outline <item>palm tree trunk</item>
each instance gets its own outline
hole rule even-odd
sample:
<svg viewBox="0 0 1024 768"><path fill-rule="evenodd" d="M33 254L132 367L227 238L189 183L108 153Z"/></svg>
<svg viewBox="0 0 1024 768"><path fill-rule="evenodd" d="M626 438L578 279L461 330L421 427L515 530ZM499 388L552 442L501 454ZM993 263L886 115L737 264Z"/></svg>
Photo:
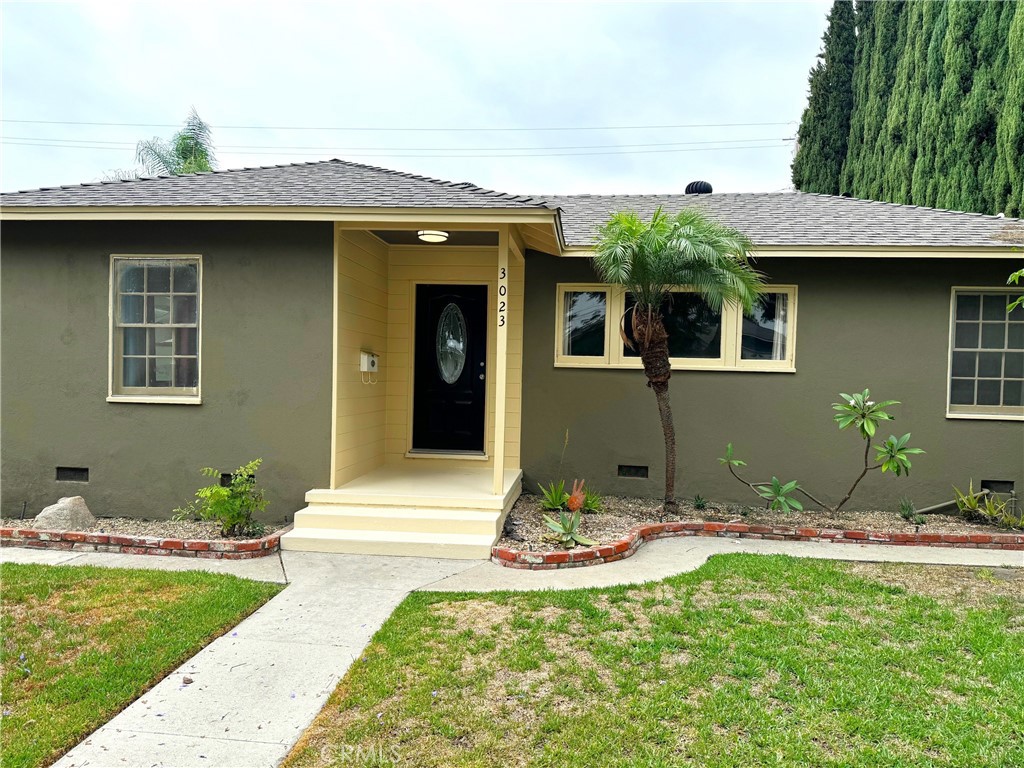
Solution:
<svg viewBox="0 0 1024 768"><path fill-rule="evenodd" d="M649 387L653 390L656 398L665 442L665 491L661 519L678 516L678 506L675 495L676 463L676 437L669 395L668 385L671 374L667 333L659 310L637 305L632 314L633 333L637 343Z"/></svg>

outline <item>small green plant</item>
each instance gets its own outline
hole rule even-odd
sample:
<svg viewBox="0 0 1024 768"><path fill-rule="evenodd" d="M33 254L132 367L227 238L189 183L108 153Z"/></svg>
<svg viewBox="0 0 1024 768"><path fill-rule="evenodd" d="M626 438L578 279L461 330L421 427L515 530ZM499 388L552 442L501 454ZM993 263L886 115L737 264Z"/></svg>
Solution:
<svg viewBox="0 0 1024 768"><path fill-rule="evenodd" d="M1007 285L1018 285L1024 278L1024 268L1011 274L1007 281ZM1024 307L1024 295L1021 295L1007 305L1007 312L1010 313L1019 307Z"/></svg>
<svg viewBox="0 0 1024 768"><path fill-rule="evenodd" d="M965 493L955 486L953 488L956 505L961 515L967 519L988 523L1007 528L1024 528L1024 509L1017 511L1014 499L1003 501L986 489L975 492L973 488L973 480L970 480L968 491Z"/></svg>
<svg viewBox="0 0 1024 768"><path fill-rule="evenodd" d="M261 535L264 530L263 524L252 519L254 514L263 511L268 503L263 490L255 487L255 475L263 459L256 459L240 467L231 474L230 481L226 486L218 483L196 490L196 500L175 510L175 519L195 518L220 522L222 536L247 535ZM220 478L221 472L216 469L207 467L200 470L204 476Z"/></svg>
<svg viewBox="0 0 1024 768"><path fill-rule="evenodd" d="M544 515L545 524L553 531L558 542L566 549L571 549L577 544L585 546L595 546L597 542L583 536L579 531L582 516L578 510L568 514L565 510L560 510L558 521L547 515Z"/></svg>
<svg viewBox="0 0 1024 768"><path fill-rule="evenodd" d="M583 513L597 513L603 511L603 498L601 494L586 487L583 508Z"/></svg>
<svg viewBox="0 0 1024 768"><path fill-rule="evenodd" d="M899 514L901 518L916 525L924 525L926 521L925 517L917 512L914 503L908 498L904 497L899 500Z"/></svg>
<svg viewBox="0 0 1024 768"><path fill-rule="evenodd" d="M967 517L975 516L980 513L981 505L980 499L984 492L975 492L973 489L973 478L969 482L969 488L967 493L962 492L958 487L953 486L954 496L956 505L960 513Z"/></svg>
<svg viewBox="0 0 1024 768"><path fill-rule="evenodd" d="M538 484L541 494L541 504L543 509L550 511L558 511L563 510L568 502L570 495L565 489L565 484L564 480L560 480L557 484L552 481L546 489L543 485Z"/></svg>
<svg viewBox="0 0 1024 768"><path fill-rule="evenodd" d="M692 504L695 510L702 511L707 509L708 503L706 499L702 495L698 494L693 497Z"/></svg>
<svg viewBox="0 0 1024 768"><path fill-rule="evenodd" d="M875 460L881 462L880 466L882 473L890 471L896 476L903 474L908 475L912 464L907 456L925 453L922 449L906 447L910 437L910 432L898 438L892 435L884 441L882 445L875 446L876 453Z"/></svg>
<svg viewBox="0 0 1024 768"><path fill-rule="evenodd" d="M758 494L767 501L767 506L771 509L784 512L797 511L803 511L803 505L791 495L800 488L796 480L783 483L774 475L769 484L757 487Z"/></svg>
<svg viewBox="0 0 1024 768"><path fill-rule="evenodd" d="M894 420L887 409L900 403L896 401L876 402L870 399L870 390L866 389L862 392L853 394L841 393L842 402L831 404L835 411L834 420L841 431L855 427L864 443L863 467L843 497L834 505L828 504L813 495L794 481L779 485L779 489L792 487L784 494L786 505L774 498L770 499L772 508L789 508L802 509L792 504L792 493L799 493L831 514L835 514L847 503L858 486L869 472L880 469L883 473L890 472L895 476L908 475L912 465L909 456L925 453L922 449L909 447L910 432L898 438L892 434L880 445L875 445L875 464L871 463L871 443L881 422ZM732 476L763 498L769 498L765 493L774 491L776 478L770 483L749 482L738 474L738 469L746 466L745 462L734 457L733 445L728 443L725 456L719 458L719 462L726 467Z"/></svg>

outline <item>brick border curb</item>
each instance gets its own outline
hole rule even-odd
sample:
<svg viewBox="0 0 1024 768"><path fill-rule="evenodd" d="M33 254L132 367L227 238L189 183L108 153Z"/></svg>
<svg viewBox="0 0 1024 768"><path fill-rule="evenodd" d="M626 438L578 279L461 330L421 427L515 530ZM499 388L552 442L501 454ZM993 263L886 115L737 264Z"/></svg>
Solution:
<svg viewBox="0 0 1024 768"><path fill-rule="evenodd" d="M238 540L211 540L181 539L113 534L42 530L5 527L0 528L0 546L15 546L81 552L101 552L144 555L190 557L210 559L248 559L269 556L279 551L281 535L290 530L290 525L271 534L258 539Z"/></svg>
<svg viewBox="0 0 1024 768"><path fill-rule="evenodd" d="M621 560L634 554L645 542L668 537L695 536L819 542L842 544L881 544L901 546L918 546L1015 550L1024 550L1024 535L1013 534L947 533L904 533L812 528L788 528L737 523L681 521L638 525L631 529L626 536L610 544L589 548L545 552L525 551L496 546L491 548L491 561L505 567L534 570L549 570L596 565Z"/></svg>

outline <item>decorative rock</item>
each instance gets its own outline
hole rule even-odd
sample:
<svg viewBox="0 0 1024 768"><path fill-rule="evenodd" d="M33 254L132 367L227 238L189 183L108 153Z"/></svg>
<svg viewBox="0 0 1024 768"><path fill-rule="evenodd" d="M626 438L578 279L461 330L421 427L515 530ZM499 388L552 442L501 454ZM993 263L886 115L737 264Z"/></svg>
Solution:
<svg viewBox="0 0 1024 768"><path fill-rule="evenodd" d="M83 497L79 496L61 498L56 504L46 507L35 518L32 524L33 528L37 529L63 531L83 531L88 529L96 523L96 519L89 510Z"/></svg>

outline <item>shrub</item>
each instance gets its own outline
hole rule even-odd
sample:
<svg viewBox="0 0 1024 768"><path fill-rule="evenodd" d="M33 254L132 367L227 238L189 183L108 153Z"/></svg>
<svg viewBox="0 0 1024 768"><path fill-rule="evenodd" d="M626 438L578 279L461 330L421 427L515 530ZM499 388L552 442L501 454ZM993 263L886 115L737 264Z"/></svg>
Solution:
<svg viewBox="0 0 1024 768"><path fill-rule="evenodd" d="M866 389L861 393L850 394L840 393L843 402L831 404L835 411L834 420L841 431L854 426L864 442L863 466L850 487L838 503L830 505L811 494L794 480L784 483L773 477L771 482L756 483L745 480L738 474L737 469L746 466L745 462L734 457L732 442L727 445L726 455L718 459L737 480L750 488L753 492L766 499L772 508L787 511L791 508L799 510L803 507L793 498L793 494L799 493L832 514L836 514L849 500L860 483L869 472L880 469L883 473L892 472L894 476L908 475L912 466L909 456L925 453L922 449L909 447L910 432L898 438L892 434L880 445L875 445L875 464L871 464L871 442L877 431L880 422L893 420L887 409L900 403L896 401L876 402L870 399L870 390Z"/></svg>
<svg viewBox="0 0 1024 768"><path fill-rule="evenodd" d="M568 549L578 544L589 546L597 545L597 542L583 536L579 532L582 514L578 511L567 514L563 509L559 514L559 519L555 520L548 515L544 515L545 524L553 531L558 542L564 547Z"/></svg>
<svg viewBox="0 0 1024 768"><path fill-rule="evenodd" d="M916 525L924 525L926 521L925 517L917 512L914 503L909 499L905 497L899 500L899 514L901 518Z"/></svg>
<svg viewBox="0 0 1024 768"><path fill-rule="evenodd" d="M564 480L560 480L557 484L553 482L549 483L548 489L538 483L542 498L541 503L543 509L550 511L559 511L564 509L569 499L569 495L565 490L565 484Z"/></svg>
<svg viewBox="0 0 1024 768"><path fill-rule="evenodd" d="M708 503L706 499L702 495L698 494L693 497L692 503L695 510L702 511L707 509Z"/></svg>
<svg viewBox="0 0 1024 768"><path fill-rule="evenodd" d="M978 492L973 491L973 480L970 480L968 493L962 492L958 487L953 487L956 505L961 515L967 519L993 524L1007 528L1024 528L1024 508L1018 512L1015 507L1015 498L1008 501L1001 500L985 488Z"/></svg>
<svg viewBox="0 0 1024 768"><path fill-rule="evenodd" d="M603 497L599 493L586 487L583 508L583 513L595 513L603 511Z"/></svg>
<svg viewBox="0 0 1024 768"><path fill-rule="evenodd" d="M230 482L225 486L218 483L198 489L196 493L196 501L190 502L183 507L175 510L175 520L189 517L220 522L222 536L245 535L261 535L264 530L263 524L253 520L253 514L261 512L267 505L263 490L255 487L255 475L263 459L256 459L240 467L231 474ZM217 469L206 467L200 471L204 476L220 478L221 473Z"/></svg>

